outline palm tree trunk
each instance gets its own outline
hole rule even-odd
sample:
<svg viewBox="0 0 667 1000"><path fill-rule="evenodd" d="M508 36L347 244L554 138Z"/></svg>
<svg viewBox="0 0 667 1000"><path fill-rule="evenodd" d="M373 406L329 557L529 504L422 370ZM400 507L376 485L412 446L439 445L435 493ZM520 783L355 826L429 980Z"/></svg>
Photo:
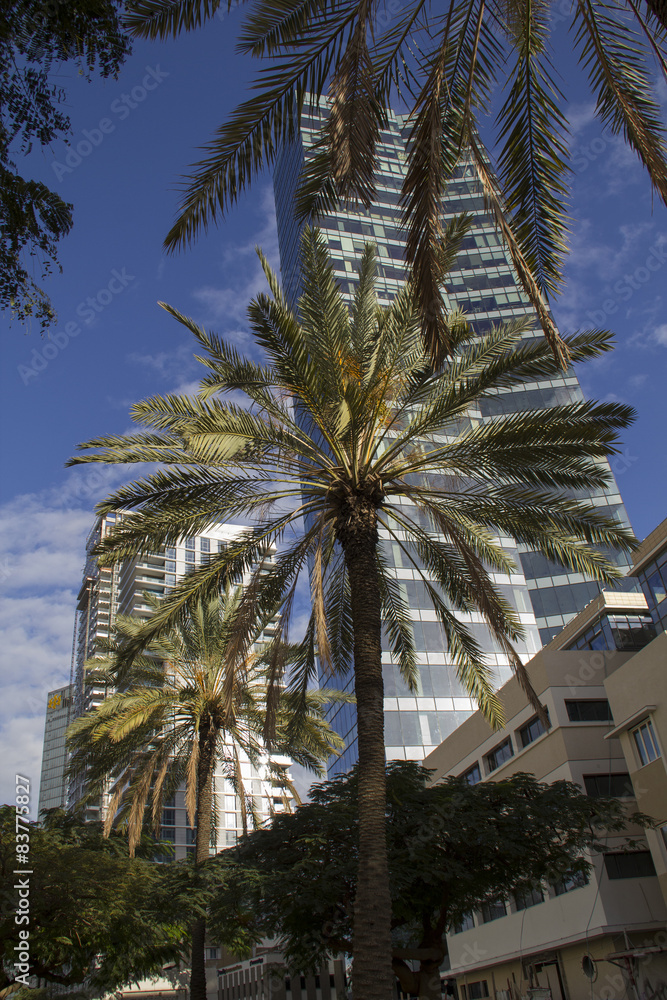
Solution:
<svg viewBox="0 0 667 1000"><path fill-rule="evenodd" d="M201 723L199 733L199 755L197 773L197 799L195 845L195 866L199 866L208 859L211 830L212 802L212 782L215 740L215 735L209 723ZM203 917L196 920L192 928L190 1000L207 1000L206 983L205 952L206 922Z"/></svg>
<svg viewBox="0 0 667 1000"><path fill-rule="evenodd" d="M362 524L350 525L338 534L343 546L350 583L354 644L355 691L357 702L357 718L359 777L359 869L354 908L353 949L353 993L355 1000L388 1000L395 995L395 982L391 962L391 907L386 838L386 783L384 737L383 692L381 654L381 605L378 584L378 567L376 558L377 524L375 509L362 511Z"/></svg>

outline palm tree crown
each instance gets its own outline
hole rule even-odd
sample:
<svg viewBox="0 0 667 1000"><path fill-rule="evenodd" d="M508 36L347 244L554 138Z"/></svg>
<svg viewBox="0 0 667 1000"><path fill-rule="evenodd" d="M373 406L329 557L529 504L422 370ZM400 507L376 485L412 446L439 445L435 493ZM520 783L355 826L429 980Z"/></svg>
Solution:
<svg viewBox="0 0 667 1000"><path fill-rule="evenodd" d="M373 203L377 149L386 109L394 102L407 109L410 133L401 202L407 231L406 254L412 269L426 343L434 359L451 349L441 288L445 270L440 256L442 202L447 183L462 153L474 161L488 204L546 334L563 361L567 357L544 300L561 286L566 244L569 165L567 112L551 34L554 3L525 0L452 0L439 6L415 0L396 9L370 0L334 0L324 5L307 0L258 0L251 7L238 43L239 51L267 61L254 86L254 92L218 130L187 182L179 216L165 243L171 250L195 238L202 228L223 215L262 168L272 163L281 144L294 138L303 108L326 96L330 110L308 178L311 210L341 199ZM667 4L662 0L573 0L570 40L588 80L601 124L633 148L663 202L667 202L667 152L662 115L649 68L666 74ZM196 28L215 13L222 0L130 0L126 22L137 36L162 38ZM492 126L486 128L490 160L479 131L490 122L496 91L504 93Z"/></svg>
<svg viewBox="0 0 667 1000"><path fill-rule="evenodd" d="M476 338L461 315L448 319L457 352L441 371L432 371L422 340L414 289L408 285L387 310L378 310L374 292L375 249L366 247L351 311L346 306L320 235L307 229L302 242L303 292L296 313L288 306L274 274L264 265L272 296L259 295L248 308L253 332L266 359L262 364L240 356L233 347L169 308L196 336L209 372L198 397L156 397L135 405L132 416L145 428L135 435L94 439L81 447L88 453L71 462L162 462L165 468L120 489L99 511L134 510L97 549L104 564L203 530L212 522L250 517L255 524L225 551L184 579L125 648L132 654L185 613L198 594L209 597L253 567L266 544L278 543L279 553L267 573L253 572L239 602L227 657L238 658L248 646L257 622L277 610L277 644L268 657L270 681L281 678L285 667L279 644L286 642L300 574L310 570L311 613L287 686L296 703L305 698L318 656L322 670L343 672L354 662L360 773L360 875L355 914L355 989L365 997L387 997L391 984L384 820L384 756L381 651L381 622L408 683L414 681L415 655L409 609L379 547L379 533L394 541L425 583L460 678L493 722L500 721L500 710L481 650L455 612L479 609L522 678L523 667L511 644L523 634L511 607L493 590L489 570L510 571L513 565L495 537L507 534L561 563L608 582L619 573L596 546L631 547L632 533L575 498L576 491L605 484L610 476L604 457L615 452L616 432L630 421L633 412L623 404L584 402L480 421L471 408L485 395L558 372L558 364L544 341L521 341L527 322L518 321ZM571 359L582 361L610 349L609 334L596 330L568 338ZM223 400L221 393L244 393L248 406ZM274 723L269 699L268 727Z"/></svg>

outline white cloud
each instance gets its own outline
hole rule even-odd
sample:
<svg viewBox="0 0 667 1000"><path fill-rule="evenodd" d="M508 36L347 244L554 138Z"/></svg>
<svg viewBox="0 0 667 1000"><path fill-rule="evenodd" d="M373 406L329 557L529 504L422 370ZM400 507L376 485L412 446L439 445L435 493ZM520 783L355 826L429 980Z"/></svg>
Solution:
<svg viewBox="0 0 667 1000"><path fill-rule="evenodd" d="M667 347L667 324L662 324L656 327L652 333L651 338L654 342L662 346Z"/></svg>
<svg viewBox="0 0 667 1000"><path fill-rule="evenodd" d="M258 209L261 217L261 223L253 238L243 243L227 243L223 250L221 265L221 285L207 285L194 290L192 297L205 308L207 322L230 323L236 327L245 325L247 318L247 308L250 301L258 292L266 290L266 280L255 253L256 247L260 247L274 270L279 271L279 257L277 232L273 192L269 186L261 192ZM226 338L232 340L243 348L248 348L250 343L248 336L242 329L224 330Z"/></svg>
<svg viewBox="0 0 667 1000"><path fill-rule="evenodd" d="M584 132L596 119L596 110L595 103L593 101L579 104L575 103L569 103L567 107L567 118L569 127L573 142L578 142L580 137L580 133Z"/></svg>
<svg viewBox="0 0 667 1000"><path fill-rule="evenodd" d="M63 502L62 491L46 490L41 495L23 495L0 508L0 587L3 597L0 619L1 644L0 659L3 681L0 705L0 757L4 764L0 781L0 802L13 801L14 774L17 770L31 779L33 813L37 808L42 746L47 692L69 681L76 596L81 580L86 538L93 522L91 510L85 510ZM91 491L91 483L84 480L83 487Z"/></svg>
<svg viewBox="0 0 667 1000"><path fill-rule="evenodd" d="M189 334L187 340L174 350L170 351L160 351L153 354L142 354L138 352L133 352L127 355L126 359L129 364L146 368L165 380L181 379L189 373L195 374L200 366L194 356L195 340Z"/></svg>

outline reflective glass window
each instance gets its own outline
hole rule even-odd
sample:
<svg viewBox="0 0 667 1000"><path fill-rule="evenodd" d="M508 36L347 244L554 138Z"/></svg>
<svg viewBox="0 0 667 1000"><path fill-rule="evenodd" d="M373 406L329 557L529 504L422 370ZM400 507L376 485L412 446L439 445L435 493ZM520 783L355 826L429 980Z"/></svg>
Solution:
<svg viewBox="0 0 667 1000"><path fill-rule="evenodd" d="M584 775L583 779L586 792L590 797L634 797L634 790L628 773L615 773L609 774Z"/></svg>
<svg viewBox="0 0 667 1000"><path fill-rule="evenodd" d="M612 853L606 854L604 860L607 873L610 880L655 876L656 872L651 855L649 851L632 851L634 852Z"/></svg>
<svg viewBox="0 0 667 1000"><path fill-rule="evenodd" d="M609 703L606 699L588 699L586 700L566 700L565 703L569 720L573 722L589 722L594 721L613 722L613 719Z"/></svg>
<svg viewBox="0 0 667 1000"><path fill-rule="evenodd" d="M485 758L488 770L490 772L496 769L513 756L513 746L509 737L488 754Z"/></svg>
<svg viewBox="0 0 667 1000"><path fill-rule="evenodd" d="M481 912L482 922L485 923L490 922L506 915L507 911L505 901L493 901L485 904L481 907Z"/></svg>
<svg viewBox="0 0 667 1000"><path fill-rule="evenodd" d="M651 720L647 719L639 726L633 730L633 736L641 764L645 765L657 759L661 756L656 737Z"/></svg>
<svg viewBox="0 0 667 1000"><path fill-rule="evenodd" d="M522 727L518 731L522 748L525 748L546 732L543 724L540 719L536 716Z"/></svg>
<svg viewBox="0 0 667 1000"><path fill-rule="evenodd" d="M588 876L582 872L574 872L564 876L564 877L552 886L555 896L561 895L588 884Z"/></svg>
<svg viewBox="0 0 667 1000"><path fill-rule="evenodd" d="M463 779L467 781L468 784L475 785L481 781L481 771L479 762L476 762L471 768L462 775Z"/></svg>
<svg viewBox="0 0 667 1000"><path fill-rule="evenodd" d="M542 891L538 889L530 889L519 893L514 893L514 901L516 910L519 911L527 909L537 904L541 903L544 899Z"/></svg>
<svg viewBox="0 0 667 1000"><path fill-rule="evenodd" d="M660 573L657 571L649 577L647 582L656 605L661 603L667 596L667 589Z"/></svg>

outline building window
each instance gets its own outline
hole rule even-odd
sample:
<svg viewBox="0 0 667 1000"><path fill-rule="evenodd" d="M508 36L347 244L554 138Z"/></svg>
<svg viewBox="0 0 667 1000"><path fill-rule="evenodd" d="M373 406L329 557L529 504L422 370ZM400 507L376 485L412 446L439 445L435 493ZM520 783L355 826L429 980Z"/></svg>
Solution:
<svg viewBox="0 0 667 1000"><path fill-rule="evenodd" d="M184 541L185 548L189 550L195 550L195 537L186 537Z"/></svg>
<svg viewBox="0 0 667 1000"><path fill-rule="evenodd" d="M185 550L185 559L186 563L190 564L195 562L195 554L194 550Z"/></svg>
<svg viewBox="0 0 667 1000"><path fill-rule="evenodd" d="M608 701L605 699L586 699L588 700L565 701L568 717L571 722L614 722Z"/></svg>
<svg viewBox="0 0 667 1000"><path fill-rule="evenodd" d="M508 738L490 752L485 758L488 771L492 772L513 756L513 749L511 739Z"/></svg>
<svg viewBox="0 0 667 1000"><path fill-rule="evenodd" d="M513 895L515 907L518 912L529 908L539 903L543 902L544 898L541 890L532 888L522 892L518 892Z"/></svg>
<svg viewBox="0 0 667 1000"><path fill-rule="evenodd" d="M202 537L200 540L200 551L203 553L209 553L211 550L210 539Z"/></svg>
<svg viewBox="0 0 667 1000"><path fill-rule="evenodd" d="M489 996L488 989L488 984L486 980L473 982L468 984L468 996L469 1000L481 1000L484 998Z"/></svg>
<svg viewBox="0 0 667 1000"><path fill-rule="evenodd" d="M461 776L469 785L475 785L481 781L481 771L479 762L476 762L472 767Z"/></svg>
<svg viewBox="0 0 667 1000"><path fill-rule="evenodd" d="M606 871L610 880L655 876L656 872L649 850L621 853L610 853L605 855L604 859Z"/></svg>
<svg viewBox="0 0 667 1000"><path fill-rule="evenodd" d="M583 780L586 792L590 797L634 797L634 790L628 773L616 773L612 774L583 775Z"/></svg>
<svg viewBox="0 0 667 1000"><path fill-rule="evenodd" d="M645 765L659 758L661 755L652 723L650 719L646 719L636 728L631 732L636 746L641 765Z"/></svg>
<svg viewBox="0 0 667 1000"><path fill-rule="evenodd" d="M524 749L546 732L545 728L539 717L536 716L518 730L521 745Z"/></svg>
<svg viewBox="0 0 667 1000"><path fill-rule="evenodd" d="M206 960L216 960L220 958L220 949L217 947L206 947Z"/></svg>
<svg viewBox="0 0 667 1000"><path fill-rule="evenodd" d="M634 651L643 648L656 637L656 629L650 615L615 615L608 618L614 642L615 648L621 651Z"/></svg>
<svg viewBox="0 0 667 1000"><path fill-rule="evenodd" d="M555 896L559 896L584 886L588 884L588 875L582 872L574 872L564 876L561 880L553 884L552 888Z"/></svg>
<svg viewBox="0 0 667 1000"><path fill-rule="evenodd" d="M482 923L488 923L506 915L507 911L504 901L494 901L484 904L481 908Z"/></svg>
<svg viewBox="0 0 667 1000"><path fill-rule="evenodd" d="M455 934L460 933L467 930L474 929L474 919L472 913L467 913L456 924L452 925L451 932Z"/></svg>
<svg viewBox="0 0 667 1000"><path fill-rule="evenodd" d="M667 596L667 588L659 570L657 570L646 580L647 584L650 589L650 593L656 605L660 605ZM664 571L667 577L667 567Z"/></svg>

